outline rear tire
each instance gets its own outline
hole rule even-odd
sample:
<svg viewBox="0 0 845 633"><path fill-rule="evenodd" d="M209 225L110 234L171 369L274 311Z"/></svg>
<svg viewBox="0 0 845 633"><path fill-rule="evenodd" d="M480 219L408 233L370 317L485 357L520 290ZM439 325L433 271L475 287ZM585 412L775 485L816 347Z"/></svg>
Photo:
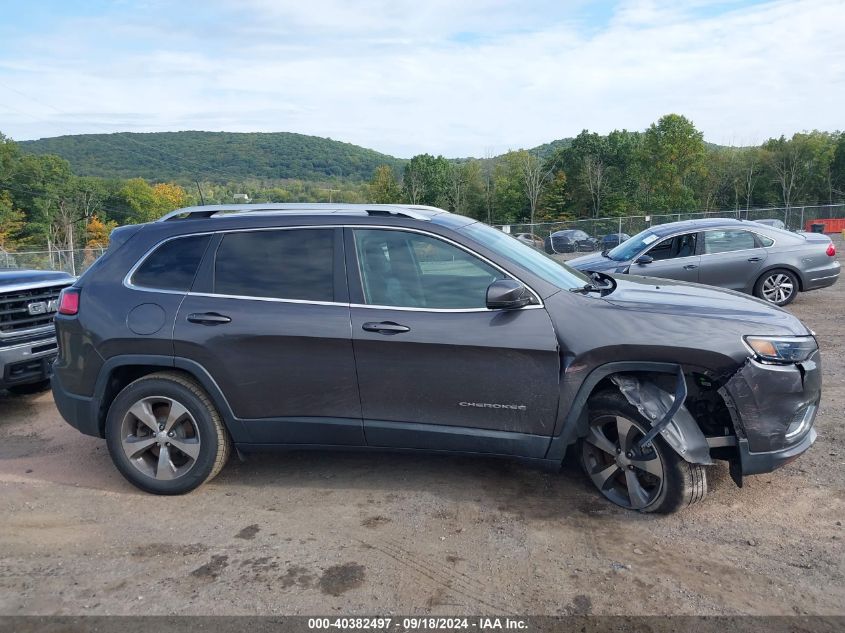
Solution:
<svg viewBox="0 0 845 633"><path fill-rule="evenodd" d="M106 421L105 432L109 452L116 467L129 482L147 492L166 495L184 494L212 479L221 471L231 453L231 439L214 404L201 386L188 376L175 372L158 372L143 377L131 383L120 392L110 406Z"/></svg>
<svg viewBox="0 0 845 633"><path fill-rule="evenodd" d="M765 272L757 281L754 288L754 295L777 306L785 306L792 302L797 296L800 288L798 279L796 275L790 271L785 269L777 269Z"/></svg>
<svg viewBox="0 0 845 633"><path fill-rule="evenodd" d="M707 494L706 470L703 466L686 462L659 435L651 442L651 446L639 449L636 445L651 426L620 392L606 391L593 396L589 403L589 435L581 440L580 449L582 467L601 494L617 505L629 509L651 513L672 513L702 500Z"/></svg>

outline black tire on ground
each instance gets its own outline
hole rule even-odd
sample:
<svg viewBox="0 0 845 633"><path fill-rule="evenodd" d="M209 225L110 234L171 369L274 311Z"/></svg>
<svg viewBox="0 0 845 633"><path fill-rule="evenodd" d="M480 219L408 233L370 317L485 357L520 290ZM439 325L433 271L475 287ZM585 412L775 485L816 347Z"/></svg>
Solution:
<svg viewBox="0 0 845 633"><path fill-rule="evenodd" d="M800 287L798 277L792 272L785 269L776 269L765 272L755 283L753 294L757 297L779 306L784 306L789 304L797 297Z"/></svg>
<svg viewBox="0 0 845 633"><path fill-rule="evenodd" d="M50 388L50 379L46 379L38 382L15 385L5 387L9 392L16 395L29 395L43 392Z"/></svg>
<svg viewBox="0 0 845 633"><path fill-rule="evenodd" d="M231 452L231 440L217 409L204 389L190 377L182 373L165 371L146 375L131 383L116 396L108 411L105 428L108 450L116 467L129 482L147 492L166 495L184 494L212 479L222 470ZM173 467L172 479L160 479L156 477L156 467L163 462L158 444L146 451L143 466L148 468L151 461L154 473L146 474L139 465L141 458L131 459L124 449L124 441L130 438L152 444L156 441L145 426L129 415L132 408L139 403L158 400L171 402L184 408L181 425L187 432L177 432L173 446L192 441L196 456L191 458L172 447L168 449L168 466L181 459L184 472L178 474L179 468ZM130 419L137 429L132 436L127 435L125 419ZM156 414L153 424L163 419ZM190 437L178 437L183 433ZM148 411L156 412L151 406Z"/></svg>
<svg viewBox="0 0 845 633"><path fill-rule="evenodd" d="M686 462L658 434L650 447L639 453L635 445L651 426L640 413L617 391L608 390L595 395L589 401L590 434L581 440L580 453L582 466L590 479L604 496L621 507L652 513L672 513L702 500L707 494L706 470L703 466ZM624 437L620 447L618 430L627 428L627 446L633 446L634 467L617 465L617 458L625 459L626 454ZM636 495L629 492L629 479L636 476L635 488L639 484ZM636 464L646 466L660 477L640 468ZM603 486L598 483L607 476Z"/></svg>

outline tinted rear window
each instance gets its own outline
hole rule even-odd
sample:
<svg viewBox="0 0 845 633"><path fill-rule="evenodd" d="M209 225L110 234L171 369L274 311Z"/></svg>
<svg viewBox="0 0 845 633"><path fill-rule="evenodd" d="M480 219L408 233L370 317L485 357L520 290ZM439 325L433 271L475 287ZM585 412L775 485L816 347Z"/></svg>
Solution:
<svg viewBox="0 0 845 633"><path fill-rule="evenodd" d="M755 248L756 244L753 236L750 232L743 230L726 229L724 230L713 230L704 232L705 254L711 254L728 252L740 250L746 250Z"/></svg>
<svg viewBox="0 0 845 633"><path fill-rule="evenodd" d="M210 235L198 235L172 239L160 245L152 254L147 257L132 277L132 284L136 286L158 289L187 292L190 288L205 250L210 239Z"/></svg>
<svg viewBox="0 0 845 633"><path fill-rule="evenodd" d="M239 296L318 301L334 301L333 281L334 229L295 229L286 230L261 231L226 234L216 252L214 293Z"/></svg>

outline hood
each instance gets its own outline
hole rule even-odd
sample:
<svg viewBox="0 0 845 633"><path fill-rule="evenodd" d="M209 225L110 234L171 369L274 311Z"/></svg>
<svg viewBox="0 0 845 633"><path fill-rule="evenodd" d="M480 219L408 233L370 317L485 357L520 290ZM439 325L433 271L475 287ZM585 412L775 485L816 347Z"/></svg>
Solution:
<svg viewBox="0 0 845 633"><path fill-rule="evenodd" d="M567 261L567 264L581 271L610 272L608 273L619 272L617 269L624 269L629 266L629 262L620 262L603 256L599 253L595 253L575 258Z"/></svg>
<svg viewBox="0 0 845 633"><path fill-rule="evenodd" d="M55 271L26 270L16 269L4 269L0 268L0 292L7 286L15 286L29 284L37 284L55 281L57 284L65 282L72 282L74 278L65 272Z"/></svg>
<svg viewBox="0 0 845 633"><path fill-rule="evenodd" d="M632 310L632 318L642 318L647 313L684 317L713 318L758 325L754 331L761 334L806 335L811 333L802 322L790 313L765 301L733 291L709 286L671 280L627 275L614 277L618 287L603 299L619 308Z"/></svg>

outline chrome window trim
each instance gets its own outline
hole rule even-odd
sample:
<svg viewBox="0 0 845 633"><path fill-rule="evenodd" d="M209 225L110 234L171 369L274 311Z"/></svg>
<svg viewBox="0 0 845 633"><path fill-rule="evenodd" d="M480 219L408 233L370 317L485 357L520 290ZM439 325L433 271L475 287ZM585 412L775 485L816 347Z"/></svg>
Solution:
<svg viewBox="0 0 845 633"><path fill-rule="evenodd" d="M190 296L213 298L245 300L284 303L332 306L348 306L351 304L343 302L324 301L291 299L286 299L270 297L264 297L245 295L234 295L213 293L193 292L189 292L185 295Z"/></svg>
<svg viewBox="0 0 845 633"><path fill-rule="evenodd" d="M186 291L180 291L176 290L155 288L135 285L132 281L132 277L151 255L155 251L166 243L174 240L183 239L205 235L213 236L215 231L205 231L202 232L178 235L166 238L158 242L148 249L130 269L125 276L123 280L123 286L129 289L147 292L152 292L170 294L186 295Z"/></svg>
<svg viewBox="0 0 845 633"><path fill-rule="evenodd" d="M308 229L322 228L326 229L349 228L353 229L394 230L418 233L447 242L478 258L501 272L510 278L520 282L529 290L537 302L519 309L541 309L545 307L541 297L532 287L504 268L480 254L446 237L424 230L410 227L388 226L373 224L344 224L301 225L281 227L262 227L231 229L208 231L171 236L160 241L147 250L132 267L123 279L123 286L131 290L212 298L223 298L297 304L352 307L359 308L406 311L413 312L456 313L485 312L497 312L487 308L425 308L319 301L211 293L189 292L137 286L132 283L132 277L152 253L165 243L173 240L205 235L266 231Z"/></svg>
<svg viewBox="0 0 845 633"><path fill-rule="evenodd" d="M498 311L502 309L476 308L424 308L363 304L359 304L353 303L348 305L352 308L374 309L385 310L415 312L450 313L476 313L483 312L490 313ZM536 304L530 304L517 310L541 309L545 306Z"/></svg>

